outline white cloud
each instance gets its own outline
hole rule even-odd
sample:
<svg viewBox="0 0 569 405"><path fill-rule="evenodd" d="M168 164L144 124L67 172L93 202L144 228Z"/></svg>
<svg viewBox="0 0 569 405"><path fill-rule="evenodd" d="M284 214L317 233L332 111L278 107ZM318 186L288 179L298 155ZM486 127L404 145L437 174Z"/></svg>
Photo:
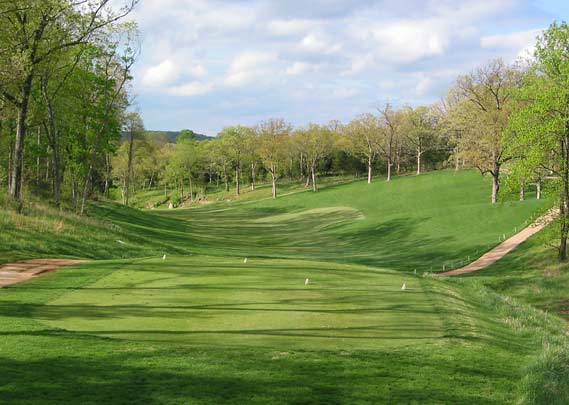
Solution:
<svg viewBox="0 0 569 405"><path fill-rule="evenodd" d="M143 0L134 15L144 37L144 51L136 68L138 91L142 109L188 111L177 120L181 122L191 118L197 127L213 129L208 133L216 133L220 124L230 121L249 123L273 115L306 122L334 117L342 119L370 110L378 99L388 98L402 103L429 102L438 98L457 74L467 72L489 59L499 56L511 59L531 49L536 31L526 29L550 20L550 16L521 0L312 0L286 0ZM173 116L156 112L150 127L188 126L172 122ZM171 95L189 98L183 104Z"/></svg>
<svg viewBox="0 0 569 405"><path fill-rule="evenodd" d="M287 36L300 35L308 31L313 28L316 22L307 20L294 19L292 20L273 20L268 23L268 32L276 36Z"/></svg>
<svg viewBox="0 0 569 405"><path fill-rule="evenodd" d="M341 50L342 46L338 43L333 43L320 35L314 34L308 34L302 39L301 43L301 47L305 50L309 52L327 54L335 53Z"/></svg>
<svg viewBox="0 0 569 405"><path fill-rule="evenodd" d="M225 85L232 87L241 87L255 82L264 81L271 77L269 76L274 70L271 66L278 60L277 54L269 52L251 51L249 52L244 52L235 57L231 64L225 79Z"/></svg>
<svg viewBox="0 0 569 405"><path fill-rule="evenodd" d="M206 83L195 81L181 85L169 88L167 91L168 94L176 96L192 97L194 96L203 95L211 92L215 89L214 85L210 83Z"/></svg>
<svg viewBox="0 0 569 405"><path fill-rule="evenodd" d="M197 65L193 66L192 66L188 68L188 70L189 74L195 77L202 77L206 75L206 71L204 67L200 64Z"/></svg>
<svg viewBox="0 0 569 405"><path fill-rule="evenodd" d="M535 44L537 36L543 31L539 29L532 29L534 30L521 31L510 33L484 36L480 39L480 43L483 48L507 48L519 50Z"/></svg>
<svg viewBox="0 0 569 405"><path fill-rule="evenodd" d="M294 62L293 64L289 66L286 70L286 74L289 75L293 76L300 75L310 72L314 72L318 70L319 66L313 64L302 62Z"/></svg>
<svg viewBox="0 0 569 405"><path fill-rule="evenodd" d="M432 87L434 82L432 78L423 75L419 80L416 86L415 87L415 92L417 96L421 97L427 94Z"/></svg>
<svg viewBox="0 0 569 405"><path fill-rule="evenodd" d="M403 63L411 63L426 57L438 56L443 54L449 45L449 33L445 27L433 20L414 21L410 20L403 20L398 22L376 27L371 29L370 33L373 39L377 41L379 46L378 53L381 59L394 62Z"/></svg>
<svg viewBox="0 0 569 405"><path fill-rule="evenodd" d="M149 87L158 87L170 84L179 78L180 70L172 61L168 59L155 66L151 67L147 69L143 76L142 82L144 86Z"/></svg>
<svg viewBox="0 0 569 405"><path fill-rule="evenodd" d="M351 98L361 94L361 90L358 89L353 87L349 88L340 87L340 88L335 89L332 91L332 95L336 98Z"/></svg>

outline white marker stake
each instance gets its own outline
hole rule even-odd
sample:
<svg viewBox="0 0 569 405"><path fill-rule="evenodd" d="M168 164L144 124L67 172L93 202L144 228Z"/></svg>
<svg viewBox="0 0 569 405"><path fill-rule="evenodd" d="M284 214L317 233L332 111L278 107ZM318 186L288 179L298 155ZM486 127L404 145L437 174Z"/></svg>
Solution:
<svg viewBox="0 0 569 405"><path fill-rule="evenodd" d="M406 283L404 282L401 288L402 291L405 291L407 287L406 288Z"/></svg>
<svg viewBox="0 0 569 405"><path fill-rule="evenodd" d="M244 258L244 259L243 263L246 264L247 264L248 258Z"/></svg>
<svg viewBox="0 0 569 405"><path fill-rule="evenodd" d="M308 285L309 283L309 278L306 278L305 281L305 285Z"/></svg>
<svg viewBox="0 0 569 405"><path fill-rule="evenodd" d="M162 258L162 260L166 260L166 254L164 254Z"/></svg>

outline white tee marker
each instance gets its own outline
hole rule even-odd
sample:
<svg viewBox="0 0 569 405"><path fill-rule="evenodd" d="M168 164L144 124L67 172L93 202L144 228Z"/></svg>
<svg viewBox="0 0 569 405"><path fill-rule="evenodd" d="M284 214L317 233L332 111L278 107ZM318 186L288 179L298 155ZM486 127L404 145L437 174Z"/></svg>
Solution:
<svg viewBox="0 0 569 405"><path fill-rule="evenodd" d="M164 254L162 258L162 260L166 260L166 254Z"/></svg>
<svg viewBox="0 0 569 405"><path fill-rule="evenodd" d="M243 263L246 264L247 264L248 260L248 258L244 258Z"/></svg>
<svg viewBox="0 0 569 405"><path fill-rule="evenodd" d="M406 282L404 282L401 288L402 291L405 291L407 287L406 284Z"/></svg>
<svg viewBox="0 0 569 405"><path fill-rule="evenodd" d="M304 285L305 283L305 285L309 285L309 280L310 282L309 278L306 278L305 281Z"/></svg>

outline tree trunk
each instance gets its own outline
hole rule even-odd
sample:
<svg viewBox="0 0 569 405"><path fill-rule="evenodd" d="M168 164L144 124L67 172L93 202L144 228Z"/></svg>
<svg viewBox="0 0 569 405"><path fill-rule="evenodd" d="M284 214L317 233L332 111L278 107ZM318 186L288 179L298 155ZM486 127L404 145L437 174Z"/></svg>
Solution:
<svg viewBox="0 0 569 405"><path fill-rule="evenodd" d="M10 197L16 200L20 201L22 197L23 169L24 157L24 148L27 126L27 120L29 104L29 100L31 92L33 79L33 71L27 76L18 108L17 124L15 145L14 146L13 161L9 192Z"/></svg>
<svg viewBox="0 0 569 405"><path fill-rule="evenodd" d="M372 160L371 156L369 157L368 158L368 178L367 183L370 184L371 184L372 180Z"/></svg>
<svg viewBox="0 0 569 405"><path fill-rule="evenodd" d="M255 163L251 163L251 191L253 191L255 190L256 172L256 165Z"/></svg>
<svg viewBox="0 0 569 405"><path fill-rule="evenodd" d="M84 213L85 206L89 188L89 183L92 171L93 166L91 165L90 164L89 169L87 175L85 179L84 184L82 196L82 200L81 204L80 215L83 215Z"/></svg>
<svg viewBox="0 0 569 405"><path fill-rule="evenodd" d="M568 226L568 225L565 221L561 226L561 239L559 249L559 261L565 261L567 258L567 239L569 231Z"/></svg>
<svg viewBox="0 0 569 405"><path fill-rule="evenodd" d="M193 202L193 186L192 177L190 174L189 181L189 189L190 197L190 201Z"/></svg>
<svg viewBox="0 0 569 405"><path fill-rule="evenodd" d="M499 190L500 187L499 182L499 177L493 173L492 176L492 193L491 200L492 204L493 204L497 203Z"/></svg>
<svg viewBox="0 0 569 405"><path fill-rule="evenodd" d="M110 153L106 153L105 156L105 175L104 190L103 192L104 196L108 198L110 189L111 166L111 160Z"/></svg>
<svg viewBox="0 0 569 405"><path fill-rule="evenodd" d="M388 158L387 169L387 180L388 182L391 181L392 177L392 168L393 164L391 160L391 159Z"/></svg>
<svg viewBox="0 0 569 405"><path fill-rule="evenodd" d="M536 187L536 198L537 200L541 200L542 196L542 181L541 177L542 176L538 177Z"/></svg>
<svg viewBox="0 0 569 405"><path fill-rule="evenodd" d="M458 153L458 148L455 148L455 171L459 171L460 167L460 161Z"/></svg>
<svg viewBox="0 0 569 405"><path fill-rule="evenodd" d="M520 185L520 201L525 201L525 183L522 181Z"/></svg>
<svg viewBox="0 0 569 405"><path fill-rule="evenodd" d="M396 174L399 175L400 175L401 171L401 160L399 150L396 157Z"/></svg>
<svg viewBox="0 0 569 405"><path fill-rule="evenodd" d="M565 136L563 138L560 143L560 150L563 161L562 162L561 178L562 184L562 191L560 200L560 219L561 223L560 232L559 261L565 261L567 258L567 240L569 232L569 124L567 124Z"/></svg>
<svg viewBox="0 0 569 405"><path fill-rule="evenodd" d="M240 196L240 171L238 166L235 171L235 180L236 192L236 196Z"/></svg>
<svg viewBox="0 0 569 405"><path fill-rule="evenodd" d="M492 177L492 195L491 200L492 204L493 204L497 203L500 186L500 166L496 161L494 164L494 169L491 173Z"/></svg>
<svg viewBox="0 0 569 405"><path fill-rule="evenodd" d="M277 194L276 175L276 169L273 168L273 170L271 170L272 184L272 198L275 199L277 198Z"/></svg>
<svg viewBox="0 0 569 405"><path fill-rule="evenodd" d="M225 166L223 170L224 172L225 189L225 191L229 191L229 186L228 175L226 167Z"/></svg>
<svg viewBox="0 0 569 405"><path fill-rule="evenodd" d="M59 135L56 120L56 116L52 101L48 94L47 87L43 85L41 86L44 100L47 107L48 117L48 125L45 126L49 143L52 150L53 160L53 185L54 201L56 206L60 206L61 196L62 176L61 171L61 162L59 146Z"/></svg>
<svg viewBox="0 0 569 405"><path fill-rule="evenodd" d="M306 178L305 186L303 187L308 188L310 186L311 178L311 177L310 173L309 173Z"/></svg>
<svg viewBox="0 0 569 405"><path fill-rule="evenodd" d="M421 163L422 153L423 153L420 147L418 147L417 150L417 175L421 175L422 171L421 170Z"/></svg>
<svg viewBox="0 0 569 405"><path fill-rule="evenodd" d="M125 184L126 193L125 196L125 205L129 206L129 201L130 185L132 173L133 155L134 133L131 129L130 134L128 154L128 159L127 172Z"/></svg>
<svg viewBox="0 0 569 405"><path fill-rule="evenodd" d="M311 172L313 188L313 191L315 192L319 191L317 189L316 178L315 169L313 164L311 167Z"/></svg>
<svg viewBox="0 0 569 405"><path fill-rule="evenodd" d="M41 178L41 161L40 157L41 135L41 126L38 126L37 137L37 146L36 169L36 194L40 195L39 194L40 192Z"/></svg>

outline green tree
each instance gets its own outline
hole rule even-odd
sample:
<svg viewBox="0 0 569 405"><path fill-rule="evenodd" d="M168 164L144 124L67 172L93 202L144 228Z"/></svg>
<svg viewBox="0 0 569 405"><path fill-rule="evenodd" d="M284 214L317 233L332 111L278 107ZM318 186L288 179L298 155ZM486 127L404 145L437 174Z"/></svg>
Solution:
<svg viewBox="0 0 569 405"><path fill-rule="evenodd" d="M436 117L431 107L425 106L419 106L415 108L407 107L404 112L404 130L405 136L411 146L414 150L417 168L417 175L422 174L422 163L423 155L438 144L435 140L436 134Z"/></svg>
<svg viewBox="0 0 569 405"><path fill-rule="evenodd" d="M119 10L112 8L109 0L81 2L83 7L78 7L77 2L66 0L47 0L43 1L25 0L7 0L0 2L0 42L7 53L0 58L0 72L11 71L9 79L0 75L0 94L3 99L11 103L17 111L17 126L13 152L13 162L10 175L9 193L12 198L20 200L22 196L22 188L24 164L24 148L27 132L27 124L33 87L42 64L50 64L60 56L61 52L73 48L79 56L93 38L94 34L124 17L134 8L137 0L132 0Z"/></svg>
<svg viewBox="0 0 569 405"><path fill-rule="evenodd" d="M194 131L188 129L184 129L182 130L181 130L176 139L176 143L181 142L196 140L196 135Z"/></svg>
<svg viewBox="0 0 569 405"><path fill-rule="evenodd" d="M545 170L552 176L557 177L559 181L551 182L557 196L560 213L559 218L559 239L558 256L560 261L567 260L567 239L569 232L569 26L564 23L553 23L538 40L535 52L535 65L525 76L523 86L516 92L517 108L510 120L509 126L510 132L503 139L509 143L509 150L518 157L512 166L514 176L523 177L530 173Z"/></svg>
<svg viewBox="0 0 569 405"><path fill-rule="evenodd" d="M259 147L258 152L264 166L271 175L272 187L272 197L277 198L277 182L279 174L279 167L286 155L286 149L288 145L288 139L293 127L282 119L276 119L274 118L260 123L257 127L259 142Z"/></svg>
<svg viewBox="0 0 569 405"><path fill-rule="evenodd" d="M343 128L344 140L347 141L345 147L347 147L353 155L359 157L367 166L367 181L369 185L372 181L373 173L373 167L379 155L382 139L382 131L377 117L372 114L367 114L359 116Z"/></svg>
<svg viewBox="0 0 569 405"><path fill-rule="evenodd" d="M506 65L501 59L497 59L479 68L471 74L460 76L457 82L457 90L463 99L468 100L469 106L459 102L456 107L461 109L460 114L466 114L465 118L469 123L462 135L460 148L462 157L470 164L478 169L482 175L489 174L493 177L491 200L493 204L497 202L500 185L501 166L511 158L506 152L503 137L513 105L512 100L512 92L519 86L520 76L518 71Z"/></svg>
<svg viewBox="0 0 569 405"><path fill-rule="evenodd" d="M234 169L234 175L236 195L240 196L240 182L242 165L247 149L248 145L247 145L249 133L252 132L250 128L242 126L231 126L223 129L218 136L229 159Z"/></svg>
<svg viewBox="0 0 569 405"><path fill-rule="evenodd" d="M334 145L334 139L332 130L329 127L316 124L309 124L307 128L296 132L297 142L295 143L299 146L302 156L306 157L306 164L309 171L309 177L311 180L314 192L318 191L317 182L317 173L318 167L322 160L330 154Z"/></svg>

